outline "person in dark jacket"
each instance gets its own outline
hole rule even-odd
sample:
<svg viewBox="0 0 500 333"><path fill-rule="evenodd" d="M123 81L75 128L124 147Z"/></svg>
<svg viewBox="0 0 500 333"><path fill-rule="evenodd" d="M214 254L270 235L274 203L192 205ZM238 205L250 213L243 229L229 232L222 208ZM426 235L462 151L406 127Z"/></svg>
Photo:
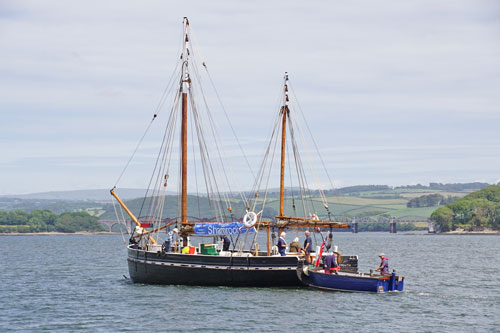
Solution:
<svg viewBox="0 0 500 333"><path fill-rule="evenodd" d="M323 265L324 271L325 273L330 274L333 272L337 273L337 272L340 268L337 262L338 252L333 252L333 254L325 257Z"/></svg>
<svg viewBox="0 0 500 333"><path fill-rule="evenodd" d="M223 251L229 251L229 247L231 242L230 242L229 238L225 235L223 237L222 235L223 245Z"/></svg>
<svg viewBox="0 0 500 333"><path fill-rule="evenodd" d="M311 239L309 230L306 230L305 233L306 239L305 237L304 245L304 249L306 257L306 263L309 264L311 263L310 253L312 252L312 239Z"/></svg>

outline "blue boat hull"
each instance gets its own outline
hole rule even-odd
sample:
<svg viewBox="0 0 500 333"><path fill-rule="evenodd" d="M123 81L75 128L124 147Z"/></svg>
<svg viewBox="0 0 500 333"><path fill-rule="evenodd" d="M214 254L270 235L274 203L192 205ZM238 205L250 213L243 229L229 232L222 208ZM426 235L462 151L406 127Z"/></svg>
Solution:
<svg viewBox="0 0 500 333"><path fill-rule="evenodd" d="M365 292L369 292L380 293L394 291L402 291L404 286L404 276L398 276L394 273L388 276L373 276L347 273L331 274L325 274L324 272L304 269L300 266L297 270L297 274L302 283L307 286L322 289L336 291Z"/></svg>

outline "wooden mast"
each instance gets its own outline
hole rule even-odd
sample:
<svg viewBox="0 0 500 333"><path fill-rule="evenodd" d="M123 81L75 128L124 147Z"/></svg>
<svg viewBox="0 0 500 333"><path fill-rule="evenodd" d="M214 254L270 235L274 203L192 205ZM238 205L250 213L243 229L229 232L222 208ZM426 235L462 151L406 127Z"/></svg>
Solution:
<svg viewBox="0 0 500 333"><path fill-rule="evenodd" d="M187 103L188 105L187 94L188 93L190 80L188 70L188 59L189 53L188 48L189 42L188 31L187 33L189 22L186 16L184 19L184 45L182 57L183 62L182 81L181 89L182 95L182 107L181 130L181 152L182 156L181 175L182 179L181 184L181 223L184 227L188 223L187 216ZM187 235L183 232L183 245L187 246Z"/></svg>
<svg viewBox="0 0 500 333"><path fill-rule="evenodd" d="M280 234L285 228L292 227L298 228L302 227L306 228L310 227L349 228L348 224L338 222L321 220L317 218L302 218L287 216L284 213L284 193L285 171L286 137L286 129L287 117L289 116L290 110L288 105L289 101L288 88L288 73L285 71L284 96L284 102L281 109L282 115L282 131L281 154L281 168L280 191L280 201L279 216L276 216L276 221L274 226L277 226Z"/></svg>
<svg viewBox="0 0 500 333"><path fill-rule="evenodd" d="M182 196L181 201L182 205L181 216L181 221L184 225L187 221L187 93L183 92L182 95L182 119L181 136L182 158Z"/></svg>
<svg viewBox="0 0 500 333"><path fill-rule="evenodd" d="M284 105L281 110L282 114L282 131L281 154L281 171L280 176L281 174L280 181L280 203L279 216L284 216L284 190L285 174L285 170L286 136L286 120L289 112L288 103L289 100L288 95L288 89L287 85L288 79L288 75L289 74L285 73L285 86L284 84L285 101Z"/></svg>
<svg viewBox="0 0 500 333"><path fill-rule="evenodd" d="M288 96L288 89L287 85L288 79L288 75L285 71L285 79L284 90L285 98L284 105L281 110L282 114L282 131L281 154L281 160L280 183L280 201L279 216L284 216L284 194L285 172L285 165L286 143L286 120L289 112L288 103L289 99ZM283 232L283 228L279 228L279 233Z"/></svg>

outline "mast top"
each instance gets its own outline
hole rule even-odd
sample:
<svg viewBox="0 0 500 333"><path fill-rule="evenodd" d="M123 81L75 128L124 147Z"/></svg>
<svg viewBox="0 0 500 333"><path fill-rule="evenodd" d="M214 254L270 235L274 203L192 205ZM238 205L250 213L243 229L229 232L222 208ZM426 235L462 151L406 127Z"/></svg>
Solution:
<svg viewBox="0 0 500 333"><path fill-rule="evenodd" d="M288 72L285 72L284 79L285 80L284 87L285 101L284 106L287 106L289 101L288 90Z"/></svg>
<svg viewBox="0 0 500 333"><path fill-rule="evenodd" d="M189 75L188 66L188 60L190 53L189 49L190 45L189 46L190 41L188 29L189 23L187 17L184 17L184 41L183 48L181 56L181 58L183 61L183 71L181 81L182 79L182 84L181 88L184 93L186 93L189 88L190 79Z"/></svg>

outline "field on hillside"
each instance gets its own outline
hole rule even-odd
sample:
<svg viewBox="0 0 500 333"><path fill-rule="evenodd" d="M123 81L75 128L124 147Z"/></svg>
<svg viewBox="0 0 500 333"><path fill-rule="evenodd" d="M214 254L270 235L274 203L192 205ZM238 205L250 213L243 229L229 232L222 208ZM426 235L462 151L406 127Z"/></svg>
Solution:
<svg viewBox="0 0 500 333"><path fill-rule="evenodd" d="M331 217L343 221L349 221L355 217L361 220L387 220L391 218L411 222L420 221L425 222L437 207L407 208L407 204L410 200L421 196L438 193L445 197L462 197L474 191L471 190L457 191L447 191L424 189L387 188L383 190L370 190L350 192L339 195L330 195L326 197ZM0 209L11 211L16 209L30 211L37 209L47 209L58 213L80 211L86 211L92 215L105 219L115 219L113 205L108 201L88 201L2 198L0 202ZM316 214L324 219L328 219L328 212L319 196L307 197L302 201L296 195L295 198L287 197L284 204L285 215L292 216L309 216ZM225 203L221 205L217 215L214 210L215 202L207 198L188 195L188 216L193 217L213 218L218 215L225 215L228 219L230 214ZM141 198L124 201L136 216L146 216L150 215L149 201L145 201ZM164 217L174 218L179 216L178 195L166 195L163 216ZM267 219L278 215L279 209L279 199L276 193L270 193L263 214ZM240 197L229 199L234 219L240 219L245 214L245 206ZM261 205L257 205L256 212L262 210Z"/></svg>
<svg viewBox="0 0 500 333"><path fill-rule="evenodd" d="M357 193L355 195L333 196L326 197L331 214L336 217L344 217L348 219L355 217L372 219L374 220L396 218L399 220L412 222L417 221L426 222L432 212L439 207L407 208L407 203L412 199L421 196L439 193L445 197L462 197L472 191L453 192L410 189L396 189L398 190L374 191L369 191ZM284 203L285 209L285 215L310 216L313 212L322 218L328 218L328 213L324 207L320 197L309 197L302 202L299 198L295 198L295 210L293 207L293 199L287 198ZM279 199L274 197L267 201L267 207L278 212L279 208Z"/></svg>

